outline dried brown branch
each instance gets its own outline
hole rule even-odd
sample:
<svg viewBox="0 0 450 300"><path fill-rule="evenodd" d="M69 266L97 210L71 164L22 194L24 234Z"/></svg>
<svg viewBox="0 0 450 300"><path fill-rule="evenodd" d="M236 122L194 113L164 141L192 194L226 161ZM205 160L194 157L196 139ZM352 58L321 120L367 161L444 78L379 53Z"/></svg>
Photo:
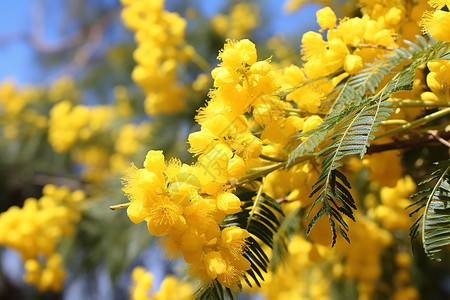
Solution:
<svg viewBox="0 0 450 300"><path fill-rule="evenodd" d="M99 48L102 44L104 33L108 26L116 17L120 11L120 9L116 9L106 14L90 27L87 34L85 43L77 50L73 57L72 61L56 74L51 77L57 78L65 74L73 72L78 69L82 68L88 63L90 59Z"/></svg>
<svg viewBox="0 0 450 300"><path fill-rule="evenodd" d="M390 51L394 51L394 48L392 47L387 46L378 44L369 44L359 43L358 46L360 48L372 48L385 50Z"/></svg>
<svg viewBox="0 0 450 300"><path fill-rule="evenodd" d="M428 133L429 133L438 141L444 145L450 148L450 143L444 139L440 136L438 135L438 131L436 130L429 130Z"/></svg>
<svg viewBox="0 0 450 300"><path fill-rule="evenodd" d="M396 141L389 143L375 145L371 145L367 150L367 154L377 153L391 150L402 149L406 149L418 147L438 142L442 143L442 140L448 144L447 140L450 139L450 131L445 131L437 132L429 133L421 137L409 140L400 141Z"/></svg>

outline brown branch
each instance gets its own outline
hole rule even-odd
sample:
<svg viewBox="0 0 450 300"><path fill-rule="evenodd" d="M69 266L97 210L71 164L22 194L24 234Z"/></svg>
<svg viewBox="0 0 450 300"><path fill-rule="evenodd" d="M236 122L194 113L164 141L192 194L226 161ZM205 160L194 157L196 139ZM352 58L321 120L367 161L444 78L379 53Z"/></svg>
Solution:
<svg viewBox="0 0 450 300"><path fill-rule="evenodd" d="M428 132L438 141L444 145L450 148L450 143L438 135L438 131L436 130L429 130Z"/></svg>
<svg viewBox="0 0 450 300"><path fill-rule="evenodd" d="M395 48L383 45L377 44L369 44L359 43L357 46L360 48L372 48L385 50L390 51L394 51Z"/></svg>
<svg viewBox="0 0 450 300"><path fill-rule="evenodd" d="M34 5L32 5L31 10L31 34L27 36L26 42L27 42L36 50L42 53L49 54L59 53L72 48L76 46L80 43L85 39L86 34L85 30L81 29L60 41L52 43L50 43L41 38L45 33L45 11L42 1L34 1Z"/></svg>
<svg viewBox="0 0 450 300"><path fill-rule="evenodd" d="M281 204L285 202L289 202L290 201L286 198L288 197L281 197L283 198L279 198L275 200L277 203Z"/></svg>
<svg viewBox="0 0 450 300"><path fill-rule="evenodd" d="M67 74L73 73L87 65L89 61L97 50L101 47L104 35L104 33L111 22L117 16L120 11L118 8L114 10L109 12L99 19L96 23L92 24L87 34L86 40L82 46L78 48L72 59L70 63L65 66L58 72L46 80L50 82L55 79Z"/></svg>
<svg viewBox="0 0 450 300"><path fill-rule="evenodd" d="M371 145L367 150L368 155L372 154L391 150L402 149L406 149L418 147L438 142L442 142L439 140L441 139L445 141L450 139L450 131L443 131L439 132L429 133L428 134L416 139L400 141L396 141L389 143L375 145Z"/></svg>

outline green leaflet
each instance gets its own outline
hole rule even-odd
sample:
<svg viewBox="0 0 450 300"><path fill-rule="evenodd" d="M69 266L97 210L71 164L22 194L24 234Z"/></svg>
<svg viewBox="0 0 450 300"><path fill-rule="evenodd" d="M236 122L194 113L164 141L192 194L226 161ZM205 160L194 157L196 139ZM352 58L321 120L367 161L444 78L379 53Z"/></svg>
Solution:
<svg viewBox="0 0 450 300"><path fill-rule="evenodd" d="M194 295L196 300L208 300L213 299L222 300L226 299L224 293L224 289L227 294L229 299L233 300L234 299L230 289L229 288L225 288L216 280L214 280L212 284L205 284L199 288L200 289L196 291Z"/></svg>
<svg viewBox="0 0 450 300"><path fill-rule="evenodd" d="M322 215L327 214L330 222L332 233L332 245L334 245L337 237L336 226L338 227L342 236L348 241L347 233L349 229L341 213L354 221L353 211L357 208L350 192L348 191L351 187L344 174L338 170L342 165L341 160L345 157L351 155L357 155L362 159L364 156L370 140L375 137L371 134L380 122L388 117L393 110L387 106L391 103L381 101L376 104L364 107L354 115L340 122L334 132L329 138L332 142L330 145L318 153L318 156L325 156L322 162L322 169L317 181L313 186L313 192L309 195L316 198L307 216L317 204L323 204L310 223L307 232L308 235L314 225Z"/></svg>
<svg viewBox="0 0 450 300"><path fill-rule="evenodd" d="M440 258L436 258L434 255L442 250L443 247L450 244L450 160L435 163L439 168L431 173L429 178L422 181L418 187L426 187L411 196L412 199L416 199L412 204L407 207L416 207L409 215L411 216L424 208L424 212L419 216L410 228L410 235L413 242L420 233L425 253L432 259L440 261Z"/></svg>

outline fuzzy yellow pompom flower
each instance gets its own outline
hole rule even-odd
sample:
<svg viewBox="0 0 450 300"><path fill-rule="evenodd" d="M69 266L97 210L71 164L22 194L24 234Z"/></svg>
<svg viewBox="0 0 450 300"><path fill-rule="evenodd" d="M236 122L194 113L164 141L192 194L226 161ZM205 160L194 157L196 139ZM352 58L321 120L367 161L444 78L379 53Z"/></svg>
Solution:
<svg viewBox="0 0 450 300"><path fill-rule="evenodd" d="M220 274L221 274L225 272L227 268L227 264L226 262L220 253L216 251L211 251L206 254L204 261L206 268L206 270L211 279L215 279L219 273Z"/></svg>
<svg viewBox="0 0 450 300"><path fill-rule="evenodd" d="M429 1L430 5L436 9L431 12L427 12L423 15L420 25L425 33L429 33L435 40L439 41L443 41L450 42L450 33L448 29L450 25L450 12L442 10L440 9L446 5L448 5L447 1Z"/></svg>
<svg viewBox="0 0 450 300"><path fill-rule="evenodd" d="M344 67L345 71L352 75L358 73L358 71L362 69L363 67L363 61L361 57L357 55L347 55L345 58L344 63Z"/></svg>
<svg viewBox="0 0 450 300"><path fill-rule="evenodd" d="M144 168L145 168L150 172L162 173L165 169L165 165L163 151L149 151L146 156L146 158L144 162Z"/></svg>
<svg viewBox="0 0 450 300"><path fill-rule="evenodd" d="M331 8L330 7L326 7L322 9L321 9L316 13L317 19L318 24L324 29L330 28L328 29L330 29L336 26L336 23L337 19L335 14Z"/></svg>
<svg viewBox="0 0 450 300"><path fill-rule="evenodd" d="M303 131L306 132L307 132L314 129L323 122L323 119L320 117L316 115L311 115L313 116L308 117L304 123L303 127Z"/></svg>
<svg viewBox="0 0 450 300"><path fill-rule="evenodd" d="M240 204L241 206L241 202L240 200L237 196L232 193L223 193L218 196L217 203L217 205L218 209L227 214L233 214L241 211Z"/></svg>

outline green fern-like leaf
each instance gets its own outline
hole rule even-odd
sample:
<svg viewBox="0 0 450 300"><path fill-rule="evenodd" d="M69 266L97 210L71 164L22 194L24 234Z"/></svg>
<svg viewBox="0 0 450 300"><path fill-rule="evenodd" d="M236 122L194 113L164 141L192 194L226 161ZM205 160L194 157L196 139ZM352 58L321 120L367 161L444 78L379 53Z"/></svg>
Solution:
<svg viewBox="0 0 450 300"><path fill-rule="evenodd" d="M308 224L307 233L308 236L313 227L324 214L327 214L330 223L332 234L332 247L336 242L337 237L336 226L337 226L341 235L349 242L350 242L347 235L349 228L341 213L342 213L354 221L353 210L356 210L355 202L348 189L351 188L344 174L335 169L326 174L320 174L319 179L313 187L314 189L310 196L311 197L316 195L316 199L306 217L307 220L310 213L317 204L322 204L322 206Z"/></svg>
<svg viewBox="0 0 450 300"><path fill-rule="evenodd" d="M410 228L410 235L413 242L420 233L425 253L432 259L440 261L440 258L436 258L434 255L442 250L443 247L450 244L450 159L442 162L436 163L438 169L431 173L430 177L421 182L418 186L427 186L410 197L417 200L408 207L416 207L410 214L411 216L424 208L424 212L419 216Z"/></svg>
<svg viewBox="0 0 450 300"><path fill-rule="evenodd" d="M284 215L278 202L273 199L269 196L263 193L259 195L253 191L246 191L238 195L241 200L241 205L242 211L233 215L227 216L222 224L224 227L237 226L248 230L250 236L247 240L247 247L243 255L250 262L251 268L247 270L244 279L250 287L252 284L250 278L257 286L261 286L260 281L264 281L263 273L267 273L269 260L258 241L261 241L272 249L274 233L276 233L280 225L279 219ZM220 300L224 299L224 292L228 293L228 297L232 296L231 291L223 287L216 279L211 285L202 287L197 293L197 299L207 299Z"/></svg>
<svg viewBox="0 0 450 300"><path fill-rule="evenodd" d="M234 215L227 217L223 223L227 226L238 226L247 229L251 235L248 241L248 247L245 253L245 257L251 262L251 269L246 272L252 278L256 285L260 286L260 281L264 279L262 272L267 272L269 260L257 241L258 239L272 249L273 243L273 237L280 224L279 219L283 214L280 205L273 199L266 194L262 193L260 197L255 198L256 192L252 192L239 195L242 202L242 211ZM252 286L246 275L245 280L250 286Z"/></svg>
<svg viewBox="0 0 450 300"><path fill-rule="evenodd" d="M342 236L348 241L347 232L348 226L340 213L342 213L354 221L353 212L356 207L350 192L347 190L351 188L344 174L337 170L342 166L341 160L345 157L351 155L358 155L362 160L368 146L370 146L369 141L375 137L371 133L380 122L390 116L393 110L388 107L388 102L380 102L376 104L364 107L356 114L342 121L339 126L329 138L333 142L327 147L318 153L318 156L326 156L322 162L322 170L310 196L311 197L316 195L316 199L311 208L310 211L320 202L322 206L317 213L308 226L307 235L314 225L322 215L327 214L331 225L333 244L334 245L337 237L336 228L336 222Z"/></svg>
<svg viewBox="0 0 450 300"><path fill-rule="evenodd" d="M355 93L357 97L362 97L367 91L373 95L384 77L392 72L393 69L403 62L414 57L418 53L424 50L429 45L422 36L416 36L418 43L418 45L408 41L404 41L410 46L409 49L403 48L397 48L393 50L394 54L387 54L383 55L386 60L375 59L376 63L367 63L368 68L361 70L357 75L352 77L349 82L349 85L355 89Z"/></svg>
<svg viewBox="0 0 450 300"><path fill-rule="evenodd" d="M216 280L215 280L210 284L205 284L198 289L195 293L194 295L196 300L212 300L210 299L219 300L229 299L233 300L234 298L232 293L230 289L229 288L225 288ZM225 295L226 292L226 297Z"/></svg>

